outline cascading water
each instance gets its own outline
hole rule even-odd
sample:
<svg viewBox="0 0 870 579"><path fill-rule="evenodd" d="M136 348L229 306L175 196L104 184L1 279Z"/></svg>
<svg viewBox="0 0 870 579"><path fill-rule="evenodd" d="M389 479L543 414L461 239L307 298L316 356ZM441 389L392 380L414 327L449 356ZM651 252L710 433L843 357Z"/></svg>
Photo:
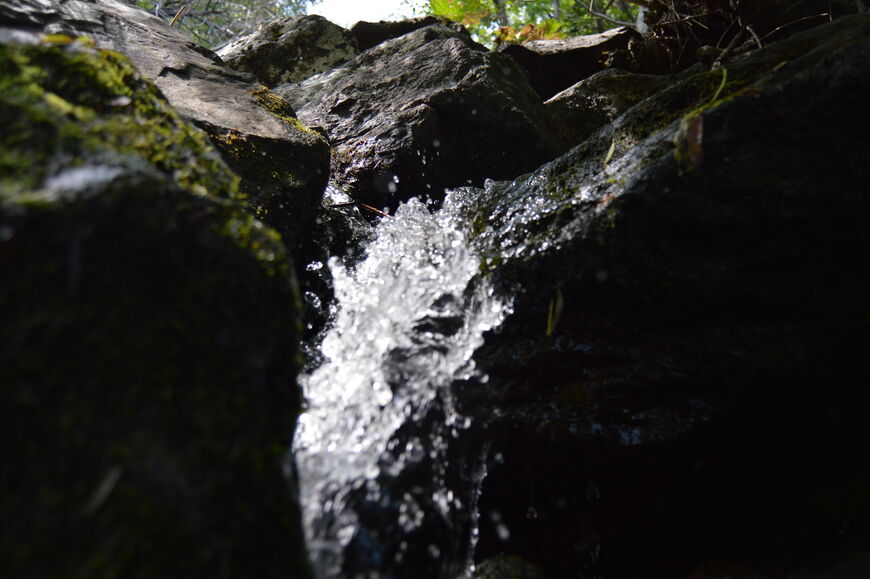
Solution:
<svg viewBox="0 0 870 579"><path fill-rule="evenodd" d="M482 444L455 450L471 422L455 410L450 386L456 381L477 378L472 355L483 342L483 333L501 324L511 305L496 295L487 277L481 274L480 257L470 244L461 209L463 191L449 192L441 209L430 213L425 204L413 198L380 223L362 261L348 269L335 258L329 260L336 295L331 325L321 344L324 363L301 379L309 406L300 419L293 449L299 470L305 527L312 559L319 577L400 577L412 571L415 577L455 576L468 565L475 528L474 503L483 474Z"/></svg>

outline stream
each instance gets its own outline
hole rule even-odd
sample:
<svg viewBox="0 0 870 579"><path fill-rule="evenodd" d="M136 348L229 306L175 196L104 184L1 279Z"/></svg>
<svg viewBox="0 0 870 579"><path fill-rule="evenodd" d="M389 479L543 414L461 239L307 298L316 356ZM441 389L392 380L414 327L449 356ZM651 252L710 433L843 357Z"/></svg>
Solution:
<svg viewBox="0 0 870 579"><path fill-rule="evenodd" d="M330 325L321 343L322 365L300 378L308 405L300 418L293 448L299 471L304 525L313 564L319 578L348 577L460 576L470 570L477 527L476 503L485 468L486 445L474 439L471 419L457 412L450 385L462 380L486 381L475 368L472 355L483 342L484 333L498 326L511 310L510 301L496 295L488 277L481 275L481 257L469 241L462 209L466 189L449 192L441 208L431 212L424 202L413 198L376 226L362 260L348 267L334 256L327 263L333 279L335 296Z"/></svg>

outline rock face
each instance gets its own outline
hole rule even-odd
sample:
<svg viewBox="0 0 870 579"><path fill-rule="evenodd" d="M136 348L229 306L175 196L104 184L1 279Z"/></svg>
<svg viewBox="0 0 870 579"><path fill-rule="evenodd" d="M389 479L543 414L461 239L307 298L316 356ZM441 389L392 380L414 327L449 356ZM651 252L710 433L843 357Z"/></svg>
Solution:
<svg viewBox="0 0 870 579"><path fill-rule="evenodd" d="M483 179L515 176L536 166L549 157L553 148L547 133L543 107L533 90L526 84L523 72L508 57L491 53L450 28L438 25L422 28L372 48L345 65L300 83L276 87L275 92L293 104L305 124L326 128L333 146L332 177L334 183L357 199L376 206L395 206L399 201L417 195L440 196L443 188L472 183L482 183Z"/></svg>
<svg viewBox="0 0 870 579"><path fill-rule="evenodd" d="M870 119L862 113L870 96L870 17L845 18L797 35L729 64L726 71L700 71L640 103L564 156L517 181L493 184L478 192L470 214L490 268L505 287L521 287L512 315L477 356L490 375L487 385L460 384L465 409L503 434L482 492L480 559L504 552L543 567L551 577L810 577L864 549L870 536L866 443L870 436L863 399L870 372L863 350L870 334L867 313L870 278L868 170ZM511 531L498 534L494 519Z"/></svg>
<svg viewBox="0 0 870 579"><path fill-rule="evenodd" d="M237 70L253 73L266 86L271 87L290 82L298 82L339 65L355 57L359 52L353 37L348 31L318 15L307 15L274 22L251 34L229 43L216 52L226 64Z"/></svg>
<svg viewBox="0 0 870 579"><path fill-rule="evenodd" d="M468 32L460 25L445 19L433 16L427 16L418 18L395 21L383 21L375 22L359 21L349 30L361 52L367 50L387 40L399 37L424 27L439 24L449 27L470 39Z"/></svg>
<svg viewBox="0 0 870 579"><path fill-rule="evenodd" d="M529 41L521 44L508 44L501 49L501 53L508 55L514 59L527 71L532 85L541 97L545 100L585 78L609 66L608 62L617 51L626 51L630 40L637 38L637 33L627 28L618 28L603 33L564 39L550 39Z"/></svg>
<svg viewBox="0 0 870 579"><path fill-rule="evenodd" d="M235 72L220 63L220 59L205 49L197 47L181 32L167 26L156 17L118 0L73 0L62 3L49 3L36 0L22 0L3 8L0 19L9 24L36 27L46 32L89 36L100 46L127 55L143 75L154 82L178 111L207 132L228 163L242 178L242 191L248 195L261 216L287 236L292 237L296 229L312 222L328 176L328 146L321 137L295 120L292 108L256 83L252 77Z"/></svg>
<svg viewBox="0 0 870 579"><path fill-rule="evenodd" d="M614 120L621 114L637 103L677 81L680 77L668 75L651 75L637 74L618 69L606 69L595 74L562 91L545 102L545 106L553 129L554 138L559 144L560 149L565 151L582 142L598 129Z"/></svg>
<svg viewBox="0 0 870 579"><path fill-rule="evenodd" d="M297 386L298 296L288 257L277 233L254 220L240 201L237 181L202 132L186 123L125 57L60 35L43 38L2 28L0 35L0 268L10 274L0 277L0 366L0 438L7 467L0 476L0 575L6 577L309 576L296 502L284 473L285 454L302 400Z"/></svg>

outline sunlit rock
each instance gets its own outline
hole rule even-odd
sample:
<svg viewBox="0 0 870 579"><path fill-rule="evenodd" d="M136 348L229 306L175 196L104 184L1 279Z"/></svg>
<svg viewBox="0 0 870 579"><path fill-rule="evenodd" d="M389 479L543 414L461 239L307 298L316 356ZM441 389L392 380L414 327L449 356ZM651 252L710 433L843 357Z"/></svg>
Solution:
<svg viewBox="0 0 870 579"><path fill-rule="evenodd" d="M460 33L465 35L470 39L468 32L460 25L445 19L434 16L421 17L397 21L380 21L376 22L362 21L358 22L351 27L350 32L356 40L357 45L361 51L367 50L383 42L409 33L427 26L439 24L449 27Z"/></svg>
<svg viewBox="0 0 870 579"><path fill-rule="evenodd" d="M345 65L299 83L279 86L274 91L291 102L303 122L327 130L333 148L332 183L358 200L377 207L396 206L399 201L414 196L442 197L444 187L483 183L484 178L511 178L535 167L552 156L553 149L540 100L525 80L525 74L511 59L470 42L466 34L435 24L379 44Z"/></svg>
<svg viewBox="0 0 870 579"><path fill-rule="evenodd" d="M217 53L225 63L235 69L253 74L269 88L289 82L299 82L309 77L335 67L355 57L359 52L353 37L347 30L317 15L306 15L265 24L258 30L218 49Z"/></svg>
<svg viewBox="0 0 870 579"><path fill-rule="evenodd" d="M145 11L119 0L78 1L45 3L38 0L21 0L7 8L6 21L12 24L34 22L45 32L90 37L99 47L113 50L128 56L144 77L152 81L182 115L206 131L233 170L242 178L241 189L250 199L259 216L280 230L285 237L292 238L300 228L310 228L328 176L329 151L324 139L295 120L292 108L256 82L254 78L225 67L214 53L194 44L188 36Z"/></svg>

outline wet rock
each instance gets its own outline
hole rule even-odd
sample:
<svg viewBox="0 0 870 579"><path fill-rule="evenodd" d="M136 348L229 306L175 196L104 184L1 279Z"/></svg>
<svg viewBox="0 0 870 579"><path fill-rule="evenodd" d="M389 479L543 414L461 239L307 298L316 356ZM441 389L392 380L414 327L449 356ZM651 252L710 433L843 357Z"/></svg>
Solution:
<svg viewBox="0 0 870 579"><path fill-rule="evenodd" d="M607 69L594 74L557 94L544 103L561 149L566 150L582 142L602 126L611 122L632 106L676 81L679 77L637 74L618 69Z"/></svg>
<svg viewBox="0 0 870 579"><path fill-rule="evenodd" d="M519 557L498 555L483 562L476 567L473 577L477 579L545 579L546 576L540 568L530 564Z"/></svg>
<svg viewBox="0 0 870 579"><path fill-rule="evenodd" d="M520 44L507 44L499 51L509 56L518 62L528 74L532 85L542 99L547 99L587 77L610 66L609 62L617 51L626 51L630 40L637 38L638 34L634 30L625 27L613 29L599 34L574 37L566 39L547 39L530 41Z"/></svg>
<svg viewBox="0 0 870 579"><path fill-rule="evenodd" d="M543 108L536 94L524 80L524 74L512 60L469 42L466 36L446 27L438 25L423 28L376 46L341 67L299 83L279 86L274 91L294 105L302 122L327 129L333 149L332 180L336 186L361 201L379 207L396 205L400 200L422 195L440 196L444 187L482 182L485 177L509 178L535 167L550 156L552 146L547 131Z"/></svg>
<svg viewBox="0 0 870 579"><path fill-rule="evenodd" d="M284 473L286 452L302 399L294 380L297 371L298 297L287 253L276 232L255 221L239 199L238 182L201 131L183 121L153 84L142 78L124 56L58 35L45 39L19 32L12 43L0 32L0 139L0 268L11 275L0 276L0 380L4 394L0 412L0 438L7 467L0 476L0 509L5 520L0 535L0 575L6 577L309 576L297 505Z"/></svg>
<svg viewBox="0 0 870 579"><path fill-rule="evenodd" d="M328 175L328 146L320 136L297 121L291 107L269 92L249 75L238 73L217 62L208 52L196 47L184 33L167 25L143 10L117 0L73 1L62 3L47 3L36 0L20 0L3 17L13 24L36 26L44 32L89 36L100 46L127 55L143 75L154 82L178 111L208 133L232 169L242 177L242 189L262 217L286 236L293 237L298 229L310 226L321 198Z"/></svg>
<svg viewBox="0 0 870 579"><path fill-rule="evenodd" d="M868 170L870 119L861 113L870 94L870 17L849 17L796 35L729 64L726 71L696 72L636 105L563 157L514 182L489 183L470 210L489 268L505 287L520 289L512 315L476 356L489 375L488 384L460 384L463 408L501 433L481 498L481 522L496 511L511 535L504 541L493 525L482 524L478 557L512 553L546 569L548 576L655 577L722 576L705 570L742 569L768 578L818 573L866 547L870 534L870 513L859 499L870 463L865 451L870 432L862 410L870 369L862 352L870 334L867 313L870 278Z"/></svg>
<svg viewBox="0 0 870 579"><path fill-rule="evenodd" d="M399 37L427 26L440 24L451 28L458 32L466 35L470 41L470 36L462 26L445 19L434 16L427 16L417 18L395 21L383 21L375 22L361 21L354 24L350 31L356 41L357 45L362 52L387 40Z"/></svg>
<svg viewBox="0 0 870 579"><path fill-rule="evenodd" d="M317 15L306 15L273 22L252 33L221 47L217 53L226 64L235 69L253 74L266 86L271 87L290 82L298 82L339 65L355 57L359 52L353 37L347 30Z"/></svg>

